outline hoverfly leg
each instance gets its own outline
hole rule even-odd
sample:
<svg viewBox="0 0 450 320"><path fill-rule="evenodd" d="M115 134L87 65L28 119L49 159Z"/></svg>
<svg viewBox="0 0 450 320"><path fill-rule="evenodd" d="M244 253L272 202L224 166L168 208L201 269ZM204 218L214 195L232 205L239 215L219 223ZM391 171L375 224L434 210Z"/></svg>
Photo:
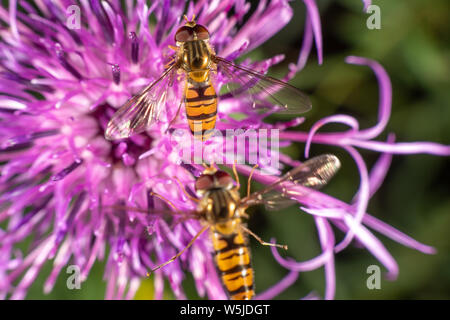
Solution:
<svg viewBox="0 0 450 320"><path fill-rule="evenodd" d="M233 172L235 176L235 180L237 184L235 188L238 189L240 188L240 182L236 167L237 162L236 158L233 164Z"/></svg>
<svg viewBox="0 0 450 320"><path fill-rule="evenodd" d="M283 249L286 250L288 249L288 246L286 245L277 244L265 242L258 236L250 230L244 226L242 224L241 226L242 230L246 232L255 238L261 245L278 247Z"/></svg>
<svg viewBox="0 0 450 320"><path fill-rule="evenodd" d="M192 196L188 193L186 189L181 182L177 177L173 178L177 181L181 189L186 196L191 200L195 202L199 202L200 201L199 199Z"/></svg>
<svg viewBox="0 0 450 320"><path fill-rule="evenodd" d="M176 207L173 203L164 197L156 193L152 192L150 192L150 196L154 196L162 200L163 201L170 207L178 214L183 215L183 213L179 210Z"/></svg>
<svg viewBox="0 0 450 320"><path fill-rule="evenodd" d="M258 166L258 164L255 164L252 169L250 173L248 178L247 191L247 197L249 197L250 196L251 182L252 177L255 170Z"/></svg>
<svg viewBox="0 0 450 320"><path fill-rule="evenodd" d="M167 261L162 264L161 264L154 268L152 268L150 273L146 273L149 277L151 272L155 272L157 270L174 261L185 252L188 248L192 246L192 245L198 237L210 227L211 226L207 225L203 227L183 249Z"/></svg>
<svg viewBox="0 0 450 320"><path fill-rule="evenodd" d="M180 112L183 101L181 101L175 116L169 123L169 124L165 132L166 135L168 131L173 124L177 118Z"/></svg>
<svg viewBox="0 0 450 320"><path fill-rule="evenodd" d="M242 212L242 214L241 212L239 216L243 218L248 219L250 218L248 214L244 212Z"/></svg>
<svg viewBox="0 0 450 320"><path fill-rule="evenodd" d="M174 65L175 59L172 58L164 67L164 69L168 69L173 63Z"/></svg>

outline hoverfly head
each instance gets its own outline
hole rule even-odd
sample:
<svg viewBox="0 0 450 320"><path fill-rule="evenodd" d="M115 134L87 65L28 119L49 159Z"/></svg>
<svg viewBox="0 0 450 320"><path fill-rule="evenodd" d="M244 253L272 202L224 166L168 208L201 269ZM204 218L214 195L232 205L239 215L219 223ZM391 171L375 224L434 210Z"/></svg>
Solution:
<svg viewBox="0 0 450 320"><path fill-rule="evenodd" d="M214 174L212 173L207 173L204 173L197 178L195 184L195 190L201 193L203 193L208 190L214 188Z"/></svg>
<svg viewBox="0 0 450 320"><path fill-rule="evenodd" d="M213 171L206 169L203 174L198 177L195 183L195 190L201 193L209 190L218 188L222 189L229 189L233 187L234 181L228 173L224 171L220 170Z"/></svg>
<svg viewBox="0 0 450 320"><path fill-rule="evenodd" d="M216 187L221 188L228 189L232 188L234 184L234 180L233 179L227 172L220 170L219 170L214 174L214 178L216 186Z"/></svg>
<svg viewBox="0 0 450 320"><path fill-rule="evenodd" d="M185 15L186 24L178 29L175 35L175 42L186 42L196 40L208 40L210 37L208 30L204 26L196 24L195 19L195 14L190 21Z"/></svg>

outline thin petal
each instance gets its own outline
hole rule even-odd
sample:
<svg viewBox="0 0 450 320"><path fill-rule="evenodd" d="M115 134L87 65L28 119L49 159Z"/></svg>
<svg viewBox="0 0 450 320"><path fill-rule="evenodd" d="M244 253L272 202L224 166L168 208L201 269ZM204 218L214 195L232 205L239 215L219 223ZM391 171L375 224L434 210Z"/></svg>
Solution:
<svg viewBox="0 0 450 320"><path fill-rule="evenodd" d="M344 220L347 225L353 232L360 242L388 269L387 277L392 280L398 276L398 266L396 262L392 256L378 239L363 226L359 223L350 215L346 215Z"/></svg>
<svg viewBox="0 0 450 320"><path fill-rule="evenodd" d="M294 271L290 271L286 277L285 277L275 285L268 289L262 293L259 294L254 297L255 300L268 300L272 299L277 296L282 292L293 284L297 280L299 273Z"/></svg>
<svg viewBox="0 0 450 320"><path fill-rule="evenodd" d="M369 197L369 180L368 171L364 161L360 154L353 148L345 146L344 147L350 154L355 161L360 175L360 185L357 193L359 196L356 202L356 213L354 217L354 223L360 223L363 219L368 205ZM335 248L336 252L340 252L348 246L352 240L354 235L351 227L344 238Z"/></svg>
<svg viewBox="0 0 450 320"><path fill-rule="evenodd" d="M353 56L349 56L346 58L346 62L352 64L369 66L373 71L378 81L379 87L379 94L378 121L376 125L371 128L360 131L357 135L360 139L371 139L377 137L380 133L384 131L391 114L392 94L392 87L391 82L389 76L383 67L377 62L373 60L361 57Z"/></svg>
<svg viewBox="0 0 450 320"><path fill-rule="evenodd" d="M359 125L358 121L353 117L346 115L334 115L327 117L323 118L315 123L312 127L308 134L305 147L305 157L308 158L309 156L309 152L312 141L315 134L320 128L326 124L331 123L341 123L349 126L351 129L350 133L358 131Z"/></svg>
<svg viewBox="0 0 450 320"><path fill-rule="evenodd" d="M334 235L330 225L327 220L321 217L314 217L319 235L321 246L323 251L329 252L335 243ZM324 296L326 300L334 299L335 292L336 286L335 271L334 260L334 255L331 253L329 258L325 264L325 275L326 283L325 294Z"/></svg>
<svg viewBox="0 0 450 320"><path fill-rule="evenodd" d="M322 39L321 24L319 12L316 4L314 0L303 0L306 6L308 14L309 15L312 28L316 45L317 52L318 58L318 64L322 64L323 60L322 45Z"/></svg>

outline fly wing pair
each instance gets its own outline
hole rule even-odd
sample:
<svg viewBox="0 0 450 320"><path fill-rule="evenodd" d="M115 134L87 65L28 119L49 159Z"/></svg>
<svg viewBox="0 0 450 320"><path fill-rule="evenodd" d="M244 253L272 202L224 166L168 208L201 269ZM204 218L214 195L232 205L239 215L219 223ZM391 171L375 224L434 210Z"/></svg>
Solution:
<svg viewBox="0 0 450 320"><path fill-rule="evenodd" d="M217 69L230 81L225 85L229 95L239 99L252 108L263 111L275 108L279 113L296 114L303 113L311 109L311 103L308 97L298 89L287 83L244 67L238 66L220 57L213 57L212 61L217 65ZM147 130L151 125L157 121L162 110L165 106L169 92L179 68L177 64L173 62L160 77L129 100L113 115L107 126L104 137L109 140L123 139Z"/></svg>
<svg viewBox="0 0 450 320"><path fill-rule="evenodd" d="M171 83L176 75L176 66L173 64L156 80L144 88L125 103L113 116L110 120L105 131L105 138L108 140L114 140L123 139L147 130L152 124L158 120L163 106L165 106L167 97Z"/></svg>
<svg viewBox="0 0 450 320"><path fill-rule="evenodd" d="M333 177L340 167L340 162L336 156L328 154L324 154L310 159L301 164L285 174L273 183L261 190L253 193L247 197L242 199L238 207L246 208L254 205L263 204L269 210L281 209L291 205L296 201L292 198L296 196L305 196L309 190L305 189L300 191L294 186L304 186L313 189L318 189L327 184L329 180Z"/></svg>

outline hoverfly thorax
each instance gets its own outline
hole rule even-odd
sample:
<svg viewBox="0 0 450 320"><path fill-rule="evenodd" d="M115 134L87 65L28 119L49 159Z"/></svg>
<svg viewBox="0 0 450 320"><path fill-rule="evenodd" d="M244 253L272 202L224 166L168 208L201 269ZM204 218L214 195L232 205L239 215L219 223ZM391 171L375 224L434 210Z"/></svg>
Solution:
<svg viewBox="0 0 450 320"><path fill-rule="evenodd" d="M201 176L197 178L195 186L197 192L202 195L203 202L201 205L207 220L215 224L228 223L231 218L232 220L235 216L237 204L239 200L239 195L234 185L234 181L228 173L220 170L212 172L207 169Z"/></svg>
<svg viewBox="0 0 450 320"><path fill-rule="evenodd" d="M186 24L178 29L175 35L175 40L180 50L180 56L183 69L191 74L191 78L198 82L203 82L208 80L207 77L208 73L204 71L210 70L211 64L211 50L208 42L210 37L208 30L203 25L196 24L194 20L189 21Z"/></svg>
<svg viewBox="0 0 450 320"><path fill-rule="evenodd" d="M201 221L204 226L194 237L185 248L169 260L153 269L154 271L177 259L180 255L194 243L203 232L209 229L214 251L214 261L220 276L224 288L230 298L234 300L251 300L254 296L254 273L251 263L251 258L248 235L251 235L263 245L279 247L286 250L288 246L265 242L250 230L242 219L247 219L248 215L245 211L250 206L265 204L268 209L279 210L296 202L293 197L307 194L309 188L317 189L325 185L339 169L340 165L339 159L333 155L325 154L308 160L285 174L261 190L251 193L248 187L246 198L241 199L239 195L240 185L236 165L233 166L234 180L228 173L216 169L213 165L206 167L202 174L196 178L195 188L200 197L195 199L183 188L184 193L198 204L197 209L191 212L191 217L195 217ZM299 193L298 186L305 186L305 190ZM256 165L250 173L248 186L251 182L251 177ZM174 205L166 200L169 205Z"/></svg>

